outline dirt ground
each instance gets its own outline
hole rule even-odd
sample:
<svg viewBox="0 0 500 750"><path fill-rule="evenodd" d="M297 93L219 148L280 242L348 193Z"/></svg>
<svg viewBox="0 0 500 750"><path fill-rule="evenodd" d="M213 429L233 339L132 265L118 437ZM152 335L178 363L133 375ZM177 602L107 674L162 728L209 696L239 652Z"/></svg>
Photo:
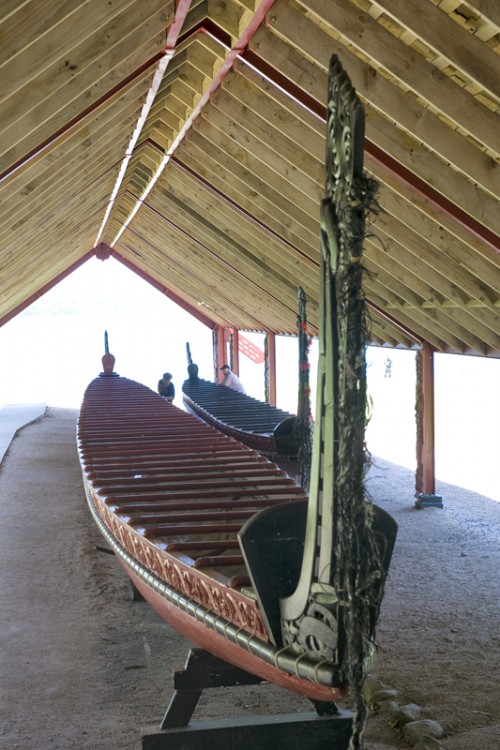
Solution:
<svg viewBox="0 0 500 750"><path fill-rule="evenodd" d="M104 545L86 509L75 445L76 410L48 409L44 419L22 429L13 441L0 469L0 610L1 750L141 750L141 728L158 726L172 694L172 669L183 667L190 644L161 621L144 602L133 601L127 579L114 557L99 550ZM443 497L444 509L415 510L413 499L413 473L377 458L368 481L373 500L392 514L400 526L378 630L379 652L374 675L396 691L398 705L417 704L419 717L435 720L446 732L440 743L447 750L498 750L500 746L500 545L500 503L453 486L438 483L436 490ZM268 685L205 691L193 719L304 711L310 709L308 702ZM402 735L390 725L387 713L370 714L365 735L365 750L388 750L410 747Z"/></svg>

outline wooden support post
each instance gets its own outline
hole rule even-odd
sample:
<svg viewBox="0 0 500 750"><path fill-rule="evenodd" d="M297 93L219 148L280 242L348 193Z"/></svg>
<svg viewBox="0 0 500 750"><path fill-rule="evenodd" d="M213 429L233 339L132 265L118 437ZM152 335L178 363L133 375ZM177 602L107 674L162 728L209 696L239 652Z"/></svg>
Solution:
<svg viewBox="0 0 500 750"><path fill-rule="evenodd" d="M220 382L220 373L219 368L227 361L226 340L227 330L221 326L217 325L213 331L213 349L214 371L214 382Z"/></svg>
<svg viewBox="0 0 500 750"><path fill-rule="evenodd" d="M423 440L422 453L423 475L423 492L427 494L434 494L435 490L435 444L434 421L434 354L431 345L425 342L422 348L422 381L423 403Z"/></svg>
<svg viewBox="0 0 500 750"><path fill-rule="evenodd" d="M416 507L421 508L431 506L443 507L442 498L435 494L435 437L434 390L434 352L432 346L425 341L418 356L420 357L420 376L417 380L420 384L420 398L421 408L417 410L417 419L422 421L417 426L418 443L417 456L419 466L417 472L417 496Z"/></svg>
<svg viewBox="0 0 500 750"><path fill-rule="evenodd" d="M334 714L320 715L314 711L286 714L261 715L190 722L193 713L203 689L249 685L257 685L263 682L260 678L232 666L201 649L192 649L189 653L185 668L174 672L174 695L159 729L144 729L142 735L142 750L212 750L216 747L238 748L238 750L274 750L285 747L289 750L321 750L326 747L336 750L348 750L349 741L352 731L352 713L343 711Z"/></svg>
<svg viewBox="0 0 500 750"><path fill-rule="evenodd" d="M276 350L275 333L270 331L266 335L266 349L265 354L266 358L265 365L265 393L266 401L276 407Z"/></svg>
<svg viewBox="0 0 500 750"><path fill-rule="evenodd" d="M232 346L231 357L232 371L237 375L239 375L239 331L237 328L233 328L232 335Z"/></svg>

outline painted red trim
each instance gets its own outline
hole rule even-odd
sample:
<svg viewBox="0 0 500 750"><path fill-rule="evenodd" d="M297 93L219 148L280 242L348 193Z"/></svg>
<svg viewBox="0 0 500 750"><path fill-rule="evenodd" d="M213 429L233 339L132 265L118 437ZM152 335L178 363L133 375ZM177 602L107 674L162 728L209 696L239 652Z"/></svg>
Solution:
<svg viewBox="0 0 500 750"><path fill-rule="evenodd" d="M220 44L229 50L231 47L231 35L207 17L196 24L185 33L179 37L179 44L190 38L196 33L207 34Z"/></svg>
<svg viewBox="0 0 500 750"><path fill-rule="evenodd" d="M216 325L214 329L214 382L221 382L221 374L219 369L223 364L228 362L229 360L227 353L228 329L220 325Z"/></svg>
<svg viewBox="0 0 500 750"><path fill-rule="evenodd" d="M233 326L232 337L232 369L234 373L238 376L240 374L239 365L239 356L240 352L239 343L239 329Z"/></svg>
<svg viewBox="0 0 500 750"><path fill-rule="evenodd" d="M277 395L276 372L276 338L274 332L269 331L267 334L267 349L269 386L269 402L272 406L276 406Z"/></svg>
<svg viewBox="0 0 500 750"><path fill-rule="evenodd" d="M240 352L256 364L260 364L264 363L265 359L264 351L244 335L240 330L238 334L238 348Z"/></svg>
<svg viewBox="0 0 500 750"><path fill-rule="evenodd" d="M276 684L283 688L301 696L307 696L313 701L323 701L327 702L338 701L345 697L347 691L342 688L327 688L312 682L308 682L293 675L289 675L268 664L240 646L235 644L198 621L194 617L190 617L178 607L171 604L155 590L149 586L119 559L120 563L132 580L134 584L157 614L190 641L195 643L221 659L253 674L257 674L262 680Z"/></svg>
<svg viewBox="0 0 500 750"><path fill-rule="evenodd" d="M191 6L193 0L176 0L175 5L175 15L174 20L168 29L165 50L174 51L179 40L179 36Z"/></svg>

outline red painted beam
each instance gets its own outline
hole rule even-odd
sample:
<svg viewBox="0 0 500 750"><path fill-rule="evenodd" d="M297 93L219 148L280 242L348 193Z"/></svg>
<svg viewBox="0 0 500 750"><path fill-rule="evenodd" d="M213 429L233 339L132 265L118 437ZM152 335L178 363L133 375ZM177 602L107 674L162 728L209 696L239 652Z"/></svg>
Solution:
<svg viewBox="0 0 500 750"><path fill-rule="evenodd" d="M239 351L240 353L239 344L239 329L234 327L232 333L232 337L231 342L232 346L231 357L232 369L236 375L240 375L239 368Z"/></svg>
<svg viewBox="0 0 500 750"><path fill-rule="evenodd" d="M266 384L266 392L268 395L268 400L271 405L276 406L277 395L276 372L276 340L274 332L267 332L267 349L266 353L267 357L267 367L265 368Z"/></svg>
<svg viewBox="0 0 500 750"><path fill-rule="evenodd" d="M213 338L214 346L214 382L220 382L221 378L219 368L230 359L228 353L229 329L222 327L224 326L217 325L214 330Z"/></svg>

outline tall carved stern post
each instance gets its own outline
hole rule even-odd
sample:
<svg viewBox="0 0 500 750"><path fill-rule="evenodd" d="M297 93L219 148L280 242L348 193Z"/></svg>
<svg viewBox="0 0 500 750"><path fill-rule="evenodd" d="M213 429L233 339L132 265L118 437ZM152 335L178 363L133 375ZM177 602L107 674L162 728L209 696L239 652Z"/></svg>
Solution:
<svg viewBox="0 0 500 750"><path fill-rule="evenodd" d="M397 527L391 516L366 500L364 486L367 457L365 444L366 396L366 373L365 354L367 327L363 289L362 256L366 214L374 208L377 184L363 174L364 126L364 109L337 57L333 56L330 63L326 144L326 187L321 209L321 251L319 352L316 417L304 549L300 577L294 593L280 600L283 645L292 645L298 652L337 665L339 684L348 685L356 704L356 716L350 748L360 748L365 715L361 686L375 652L375 628Z"/></svg>

